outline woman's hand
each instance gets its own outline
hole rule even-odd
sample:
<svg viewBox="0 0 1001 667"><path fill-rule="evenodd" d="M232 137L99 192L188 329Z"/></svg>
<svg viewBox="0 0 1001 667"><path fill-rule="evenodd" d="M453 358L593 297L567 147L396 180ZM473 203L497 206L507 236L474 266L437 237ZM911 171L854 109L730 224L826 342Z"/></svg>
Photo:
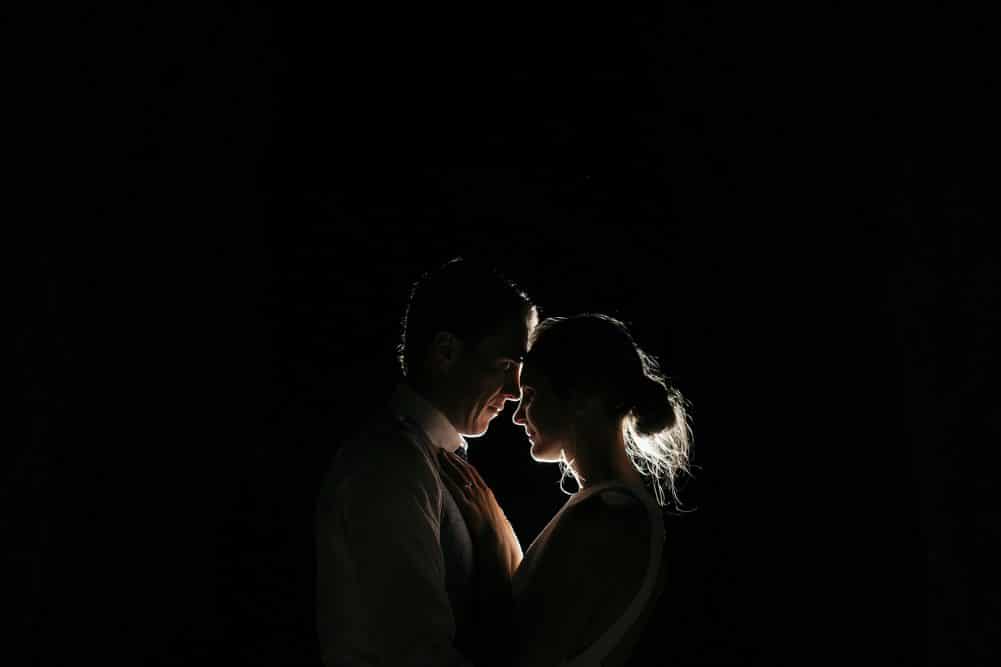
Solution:
<svg viewBox="0 0 1001 667"><path fill-rule="evenodd" d="M458 456L443 449L439 453L444 482L450 490L466 521L472 536L482 555L495 558L494 564L509 581L520 563L523 555L519 541L492 491L473 466Z"/></svg>
<svg viewBox="0 0 1001 667"><path fill-rule="evenodd" d="M478 600L473 625L474 644L478 649L475 664L485 667L508 667L511 663L514 632L511 584L513 575L522 560L522 551L518 539L490 489L472 465L458 456L440 449L439 457L443 480L454 498L468 525L474 544L477 562Z"/></svg>

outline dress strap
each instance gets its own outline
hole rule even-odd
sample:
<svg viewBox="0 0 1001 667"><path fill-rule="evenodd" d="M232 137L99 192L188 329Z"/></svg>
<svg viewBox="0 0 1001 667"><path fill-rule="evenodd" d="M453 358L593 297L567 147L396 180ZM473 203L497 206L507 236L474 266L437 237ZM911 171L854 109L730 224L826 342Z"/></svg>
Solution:
<svg viewBox="0 0 1001 667"><path fill-rule="evenodd" d="M638 620L651 599L660 568L665 540L665 532L662 513L654 500L644 489L623 484L616 484L608 489L620 493L627 493L638 499L645 506L650 522L650 543L648 567L640 589L621 617L596 641L581 654L562 663L566 667L599 667L606 656L612 652L628 631Z"/></svg>

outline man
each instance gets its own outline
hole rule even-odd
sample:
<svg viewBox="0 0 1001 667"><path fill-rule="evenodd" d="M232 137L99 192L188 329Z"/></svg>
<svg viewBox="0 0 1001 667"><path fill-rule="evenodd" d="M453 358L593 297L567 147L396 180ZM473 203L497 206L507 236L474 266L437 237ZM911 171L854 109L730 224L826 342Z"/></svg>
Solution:
<svg viewBox="0 0 1001 667"><path fill-rule="evenodd" d="M519 374L530 331L539 318L533 304L517 287L488 270L457 258L417 282L411 294L404 320L400 359L404 375L385 414L341 447L324 481L317 506L318 630L324 662L328 667L355 665L470 665L482 660L475 654L475 636L489 611L476 608L476 566L470 533L453 498L440 479L439 449L465 454L466 438L482 435L507 402L520 398ZM507 523L507 534L498 537L521 557L517 539Z"/></svg>

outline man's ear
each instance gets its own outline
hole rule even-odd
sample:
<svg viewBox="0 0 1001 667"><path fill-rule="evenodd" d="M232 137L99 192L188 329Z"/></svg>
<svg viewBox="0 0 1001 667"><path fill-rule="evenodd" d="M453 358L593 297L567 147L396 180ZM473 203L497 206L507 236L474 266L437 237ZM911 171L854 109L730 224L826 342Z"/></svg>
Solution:
<svg viewBox="0 0 1001 667"><path fill-rule="evenodd" d="M435 334L432 340L430 354L432 368L441 373L447 373L455 364L462 352L462 341L448 331L442 331Z"/></svg>

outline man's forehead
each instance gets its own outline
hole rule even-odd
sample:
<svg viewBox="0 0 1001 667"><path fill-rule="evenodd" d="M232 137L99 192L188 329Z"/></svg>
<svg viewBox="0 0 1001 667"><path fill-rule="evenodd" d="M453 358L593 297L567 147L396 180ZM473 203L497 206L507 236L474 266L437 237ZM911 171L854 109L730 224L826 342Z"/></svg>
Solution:
<svg viewBox="0 0 1001 667"><path fill-rule="evenodd" d="M495 355L508 357L518 360L523 360L527 352L529 331L528 325L525 320L517 321L509 321L498 331L484 339L483 344Z"/></svg>

